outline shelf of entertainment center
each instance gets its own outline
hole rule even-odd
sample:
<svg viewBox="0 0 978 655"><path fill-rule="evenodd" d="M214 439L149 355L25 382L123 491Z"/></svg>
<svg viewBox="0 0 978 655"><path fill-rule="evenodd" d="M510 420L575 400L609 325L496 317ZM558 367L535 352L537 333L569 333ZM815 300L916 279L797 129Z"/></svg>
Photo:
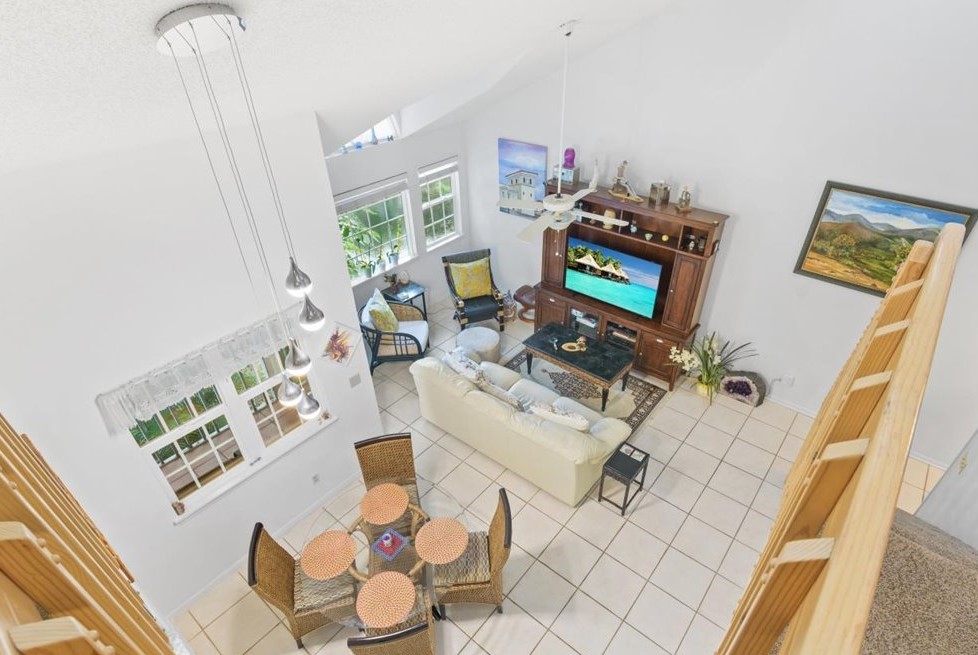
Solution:
<svg viewBox="0 0 978 655"><path fill-rule="evenodd" d="M701 259L705 259L711 256L696 250L690 251L679 247L680 238L670 236L669 242L662 242L660 234L654 234L653 238L647 239L641 234L632 234L623 227L618 227L607 229L602 226L581 222L575 222L579 233L605 234L614 233L617 238L625 242L632 242L671 254L680 253Z"/></svg>

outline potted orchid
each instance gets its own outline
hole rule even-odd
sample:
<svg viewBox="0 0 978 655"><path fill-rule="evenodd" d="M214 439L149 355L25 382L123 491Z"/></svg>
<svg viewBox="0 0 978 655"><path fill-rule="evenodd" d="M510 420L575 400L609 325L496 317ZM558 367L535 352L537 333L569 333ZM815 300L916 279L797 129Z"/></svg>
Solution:
<svg viewBox="0 0 978 655"><path fill-rule="evenodd" d="M709 335L694 341L688 349L671 348L669 358L672 364L681 367L685 374L696 377L698 393L712 400L724 377L731 370L734 363L740 360L758 354L747 343L734 347L730 341L720 342L715 331Z"/></svg>

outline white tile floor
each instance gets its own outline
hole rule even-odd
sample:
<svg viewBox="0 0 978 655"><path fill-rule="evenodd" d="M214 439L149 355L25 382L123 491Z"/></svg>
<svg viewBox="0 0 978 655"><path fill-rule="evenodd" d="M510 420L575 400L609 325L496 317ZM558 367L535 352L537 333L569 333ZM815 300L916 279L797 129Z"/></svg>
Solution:
<svg viewBox="0 0 978 655"><path fill-rule="evenodd" d="M373 378L386 432L412 431L418 472L455 496L476 516L487 522L495 509L497 486L508 489L514 518L514 547L505 571L506 598L503 615L481 605L449 607L450 620L437 623L438 652L447 655L523 655L712 654L737 603L776 514L785 475L812 420L769 401L756 410L719 396L712 404L682 388L668 395L630 440L652 454L646 485L623 519L616 510L589 497L579 508L568 507L422 418L407 362L379 366ZM345 641L353 632L330 625L304 638L305 650L297 650L280 616L250 591L239 572L214 587L175 622L198 655L348 654ZM298 550L312 520L346 520L362 491L356 488L330 501L283 536L286 545ZM942 471L911 460L899 506L913 512ZM432 309L435 357L452 347L457 329L443 303ZM503 338L504 361L517 352L520 340L530 334L529 324L509 324Z"/></svg>

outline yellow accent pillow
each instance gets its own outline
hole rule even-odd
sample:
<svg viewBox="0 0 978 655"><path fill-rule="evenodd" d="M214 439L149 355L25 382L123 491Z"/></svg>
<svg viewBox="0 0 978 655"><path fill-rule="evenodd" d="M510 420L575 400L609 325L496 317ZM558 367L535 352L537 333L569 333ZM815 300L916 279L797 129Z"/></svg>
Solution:
<svg viewBox="0 0 978 655"><path fill-rule="evenodd" d="M468 263L450 263L450 273L458 296L463 299L468 299L492 294L489 259L485 258Z"/></svg>
<svg viewBox="0 0 978 655"><path fill-rule="evenodd" d="M374 325L375 329L384 332L397 332L399 325L398 319L394 314L386 300L377 288L368 303L368 312Z"/></svg>

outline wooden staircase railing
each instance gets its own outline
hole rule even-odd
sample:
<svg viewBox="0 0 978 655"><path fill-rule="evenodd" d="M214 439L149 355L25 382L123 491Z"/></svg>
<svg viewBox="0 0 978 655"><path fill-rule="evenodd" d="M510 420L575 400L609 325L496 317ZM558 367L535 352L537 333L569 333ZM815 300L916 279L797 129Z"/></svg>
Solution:
<svg viewBox="0 0 978 655"><path fill-rule="evenodd" d="M828 394L785 483L780 509L767 543L717 653L721 655L767 655L781 638L781 655L857 655L860 651L886 547L909 449L929 373L956 264L966 230L960 225L947 225L935 244L917 242Z"/></svg>
<svg viewBox="0 0 978 655"><path fill-rule="evenodd" d="M26 436L20 435L0 415L0 575L6 586L0 586L0 598L10 607L24 607L26 598L43 610L44 622L39 614L0 615L0 630L7 629L7 635L0 635L0 653L11 644L22 653L87 653L128 655L172 655L168 639L132 585L132 577L86 513Z"/></svg>

